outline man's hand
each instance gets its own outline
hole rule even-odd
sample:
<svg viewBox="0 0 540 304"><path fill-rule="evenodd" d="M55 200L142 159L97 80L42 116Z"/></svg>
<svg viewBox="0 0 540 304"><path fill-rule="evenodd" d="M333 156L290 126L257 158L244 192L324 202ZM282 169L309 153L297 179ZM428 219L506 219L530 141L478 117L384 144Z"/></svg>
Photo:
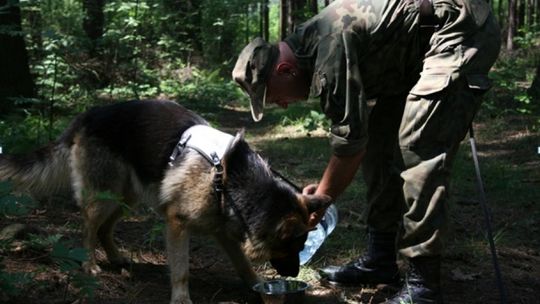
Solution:
<svg viewBox="0 0 540 304"><path fill-rule="evenodd" d="M325 208L313 213L312 212L308 221L308 226L312 228L314 228L321 220L325 213L327 208ZM318 188L318 184L309 184L303 188L302 194L307 195L311 195L316 194L317 188Z"/></svg>
<svg viewBox="0 0 540 304"><path fill-rule="evenodd" d="M305 195L317 194L318 195L328 195L334 201L345 189L351 182L360 166L364 155L364 151L361 151L355 154L347 156L342 156L332 155L319 184L310 184L304 187L302 193ZM320 222L327 209L323 209L311 214L308 222L309 226L313 228Z"/></svg>
<svg viewBox="0 0 540 304"><path fill-rule="evenodd" d="M315 194L316 191L318 187L318 184L309 184L303 188L302 194L305 195L311 195Z"/></svg>

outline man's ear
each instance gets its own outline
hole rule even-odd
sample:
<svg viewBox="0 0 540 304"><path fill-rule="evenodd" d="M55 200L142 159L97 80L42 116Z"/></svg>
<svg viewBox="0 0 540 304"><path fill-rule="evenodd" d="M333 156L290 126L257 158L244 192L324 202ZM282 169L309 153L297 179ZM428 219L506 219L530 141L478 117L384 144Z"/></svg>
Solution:
<svg viewBox="0 0 540 304"><path fill-rule="evenodd" d="M298 70L296 66L293 64L287 61L284 61L277 64L276 70L277 74L281 74L294 75L298 74Z"/></svg>
<svg viewBox="0 0 540 304"><path fill-rule="evenodd" d="M327 208L332 202L331 197L327 195L302 195L303 197L303 202L305 205L307 209L309 214L320 210L324 208Z"/></svg>

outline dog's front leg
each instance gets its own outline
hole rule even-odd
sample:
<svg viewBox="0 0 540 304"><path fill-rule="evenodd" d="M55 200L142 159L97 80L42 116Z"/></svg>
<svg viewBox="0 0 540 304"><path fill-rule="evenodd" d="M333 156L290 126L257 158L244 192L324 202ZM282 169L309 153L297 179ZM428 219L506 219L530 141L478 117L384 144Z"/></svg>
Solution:
<svg viewBox="0 0 540 304"><path fill-rule="evenodd" d="M216 235L215 237L225 251L229 257L238 274L242 279L250 288L255 284L263 281L255 272L250 262L242 250L239 242L238 241L227 238L222 235Z"/></svg>
<svg viewBox="0 0 540 304"><path fill-rule="evenodd" d="M189 266L189 233L179 222L174 216L168 218L166 235L167 251L167 258L170 270L172 290L171 299L171 304L193 304L190 299L188 286Z"/></svg>

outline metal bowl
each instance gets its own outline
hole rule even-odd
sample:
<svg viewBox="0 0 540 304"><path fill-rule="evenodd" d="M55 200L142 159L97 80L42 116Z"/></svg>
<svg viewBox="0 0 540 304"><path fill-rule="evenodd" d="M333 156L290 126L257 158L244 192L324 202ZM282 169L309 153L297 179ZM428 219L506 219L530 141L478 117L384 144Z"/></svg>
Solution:
<svg viewBox="0 0 540 304"><path fill-rule="evenodd" d="M305 295L305 291L309 286L306 282L295 280L287 280L279 279L277 280L272 280L255 284L253 287L253 290L261 294L265 304L289 304L302 303Z"/></svg>

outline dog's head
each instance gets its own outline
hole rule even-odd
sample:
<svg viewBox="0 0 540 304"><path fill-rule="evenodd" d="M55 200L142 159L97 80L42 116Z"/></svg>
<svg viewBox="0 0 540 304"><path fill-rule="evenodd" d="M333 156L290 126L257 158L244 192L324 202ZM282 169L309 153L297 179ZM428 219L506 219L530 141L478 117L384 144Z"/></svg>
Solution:
<svg viewBox="0 0 540 304"><path fill-rule="evenodd" d="M305 195L297 194L298 201L291 204L298 204L298 208L294 209L283 217L281 221L276 227L276 232L270 262L280 275L285 276L297 276L299 271L299 252L303 250L308 234L311 229L306 223L311 214L327 207L331 202L330 197L318 195Z"/></svg>
<svg viewBox="0 0 540 304"><path fill-rule="evenodd" d="M242 138L242 132L236 137L224 158L224 180L234 204L239 208L249 232L243 247L246 254L253 260L270 260L272 265L281 276L296 276L299 271L299 252L303 249L308 233L312 228L308 226L308 221L312 213L319 211L329 206L331 202L330 197L322 195L303 195L288 183L274 176L266 162L259 155L252 151Z"/></svg>

